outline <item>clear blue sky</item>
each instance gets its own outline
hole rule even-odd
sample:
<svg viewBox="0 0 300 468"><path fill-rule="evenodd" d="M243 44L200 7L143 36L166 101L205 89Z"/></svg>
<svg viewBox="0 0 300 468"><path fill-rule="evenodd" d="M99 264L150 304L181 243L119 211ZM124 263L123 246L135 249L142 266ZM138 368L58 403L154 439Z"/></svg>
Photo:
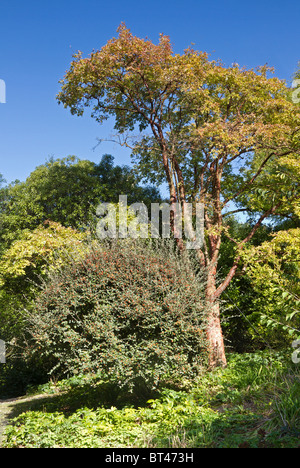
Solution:
<svg viewBox="0 0 300 468"><path fill-rule="evenodd" d="M8 182L17 179L24 180L36 166L44 163L48 157L61 158L71 154L98 162L104 152L108 152L114 155L118 164L129 164L130 160L129 152L111 143L105 143L93 151L97 138L109 137L112 132L112 123L100 126L89 117L88 113L82 118L73 116L55 101L55 97L60 88L58 82L63 76L71 61L72 54L80 49L86 56L94 49L99 49L112 37L116 35L116 29L123 20L135 35L157 41L160 32L170 36L176 52L181 52L193 42L196 49L210 52L213 58L221 58L228 66L235 62L250 68L267 63L275 67L277 76L290 82L300 57L300 0L254 0L247 2L243 0L150 0L146 2L134 0L0 0L0 79L5 80L7 89L7 103L0 105L0 171Z"/></svg>

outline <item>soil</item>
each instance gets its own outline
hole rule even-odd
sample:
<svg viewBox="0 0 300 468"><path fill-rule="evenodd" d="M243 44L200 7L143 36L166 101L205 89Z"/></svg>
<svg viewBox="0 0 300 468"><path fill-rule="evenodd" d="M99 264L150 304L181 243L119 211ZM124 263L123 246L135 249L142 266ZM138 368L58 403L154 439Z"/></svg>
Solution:
<svg viewBox="0 0 300 468"><path fill-rule="evenodd" d="M4 432L6 427L10 422L14 418L18 416L18 414L22 413L24 409L24 404L33 402L41 398L45 398L45 394L41 395L27 396L22 397L5 400L0 400L0 448L4 448L2 446L4 438Z"/></svg>
<svg viewBox="0 0 300 468"><path fill-rule="evenodd" d="M13 411L14 403L19 399L11 399L7 400L0 400L0 448L2 448L2 445L5 428L9 421L9 416L12 412Z"/></svg>

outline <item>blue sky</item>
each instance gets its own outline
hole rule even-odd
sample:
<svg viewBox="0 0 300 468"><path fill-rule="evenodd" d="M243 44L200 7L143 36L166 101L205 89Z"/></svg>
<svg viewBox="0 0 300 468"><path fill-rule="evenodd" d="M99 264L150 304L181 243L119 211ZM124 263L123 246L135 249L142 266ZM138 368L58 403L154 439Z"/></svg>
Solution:
<svg viewBox="0 0 300 468"><path fill-rule="evenodd" d="M73 116L55 101L55 97L60 88L58 81L62 78L71 61L72 55L79 49L87 56L92 50L101 48L115 34L118 26L123 20L135 35L157 41L160 32L170 36L175 52L180 53L193 42L196 49L210 52L213 58L219 58L229 65L235 62L248 68L252 68L267 63L275 68L275 75L290 82L300 60L300 0L253 0L249 2L241 0L216 1L192 0L152 0L145 2L134 0L43 0L0 0L0 78L6 82L6 104L0 104L0 171L8 182L18 179L24 180L36 166L44 163L49 157L60 158L72 155L98 162L104 153L114 154L117 164L130 164L130 152L112 143L104 143L93 151L97 138L107 138L113 133L113 124L109 122L102 126L93 121L88 114L81 118Z"/></svg>

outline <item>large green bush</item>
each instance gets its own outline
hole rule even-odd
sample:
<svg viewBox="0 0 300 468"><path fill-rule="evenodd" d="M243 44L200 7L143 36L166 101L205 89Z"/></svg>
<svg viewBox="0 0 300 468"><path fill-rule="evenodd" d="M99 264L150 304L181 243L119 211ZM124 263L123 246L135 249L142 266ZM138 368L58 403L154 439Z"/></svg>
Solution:
<svg viewBox="0 0 300 468"><path fill-rule="evenodd" d="M195 274L190 261L175 254L171 245L155 249L143 243L125 240L109 244L94 246L84 258L52 275L44 284L35 305L35 311L29 319L30 343L27 352L38 359L53 373L57 376L100 372L121 387L144 391L156 388L162 382L181 383L196 376L206 363L205 308L203 280Z"/></svg>

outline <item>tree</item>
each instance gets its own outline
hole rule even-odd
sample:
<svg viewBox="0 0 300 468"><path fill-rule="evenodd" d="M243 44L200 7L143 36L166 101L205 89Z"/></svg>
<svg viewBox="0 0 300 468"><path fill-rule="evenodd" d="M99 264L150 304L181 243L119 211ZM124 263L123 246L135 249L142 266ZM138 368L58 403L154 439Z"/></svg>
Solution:
<svg viewBox="0 0 300 468"><path fill-rule="evenodd" d="M119 195L127 195L129 204L136 202L143 202L149 208L152 203L161 201L160 193L156 187L152 186L139 186L139 181L132 169L127 166L114 166L114 157L108 154L102 156L100 163L95 166L95 174L101 187L101 192L100 201L114 203L119 203Z"/></svg>
<svg viewBox="0 0 300 468"><path fill-rule="evenodd" d="M69 70L61 82L62 88L57 100L76 115L82 115L86 107L92 106L92 116L100 123L111 116L115 116L115 128L122 136L127 132L144 131L142 138L135 138L131 144L137 168L146 179L161 181L166 179L169 189L171 207L179 200L184 214L187 201L199 201L205 204L206 241L202 250L198 252L199 260L207 272L206 298L212 306L207 329L210 351L210 366L227 365L220 321L219 299L234 277L241 262L241 251L265 220L279 211L289 210L290 202L299 200L298 185L290 182L289 197L285 195L282 183L273 185L281 179L281 174L269 173L287 157L293 165L299 156L300 138L300 112L296 105L287 99L287 88L284 82L268 74L271 70L264 66L254 70L247 70L235 64L228 68L218 61L209 61L207 54L189 48L182 55L173 53L169 37L161 35L158 45L133 36L123 23L118 30L119 35L108 42L101 50L93 52L88 58L83 58L81 53L76 54ZM232 240L235 244L235 259L221 284L217 284L218 262L223 234L227 234L225 216L233 202L238 211L251 212L256 221L241 241ZM185 246L179 242L180 248Z"/></svg>
<svg viewBox="0 0 300 468"><path fill-rule="evenodd" d="M74 156L56 160L52 159L47 163L36 168L30 175L24 183L17 182L2 189L0 201L0 214L1 230L0 237L2 248L9 245L22 234L23 229L33 230L47 220L60 223L66 227L72 227L76 229L86 229L92 221L96 208L100 201L117 202L120 193L129 194L132 200L144 198L146 203L159 200L159 194L156 188L139 186L137 179L128 167L113 166L114 158L110 155L104 155L99 164L86 160L80 160Z"/></svg>

